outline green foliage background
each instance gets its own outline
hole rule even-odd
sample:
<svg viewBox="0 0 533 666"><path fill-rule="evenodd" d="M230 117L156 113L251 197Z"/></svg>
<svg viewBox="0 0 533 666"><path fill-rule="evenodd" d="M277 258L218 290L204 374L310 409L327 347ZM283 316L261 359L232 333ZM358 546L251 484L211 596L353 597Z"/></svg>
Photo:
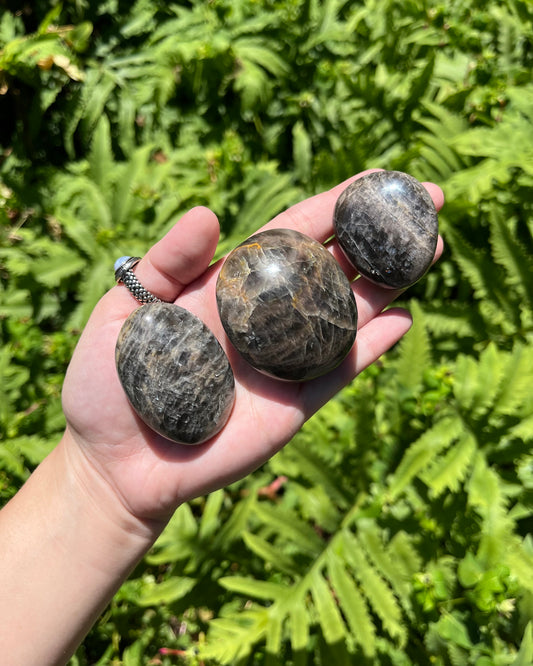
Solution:
<svg viewBox="0 0 533 666"><path fill-rule="evenodd" d="M151 552L137 568L78 651L71 664L341 665L346 664L524 666L533 663L533 259L533 6L531 1L318 0L104 1L2 2L0 37L0 502L10 498L59 438L63 425L60 401L61 381L78 335L96 301L112 283L110 268L118 251L140 255L191 206L204 203L218 214L223 230L219 256L287 206L368 167L395 168L442 185L448 199L440 223L447 249L438 266L406 295L416 323L402 342L315 416L280 454L244 481L182 506Z"/></svg>

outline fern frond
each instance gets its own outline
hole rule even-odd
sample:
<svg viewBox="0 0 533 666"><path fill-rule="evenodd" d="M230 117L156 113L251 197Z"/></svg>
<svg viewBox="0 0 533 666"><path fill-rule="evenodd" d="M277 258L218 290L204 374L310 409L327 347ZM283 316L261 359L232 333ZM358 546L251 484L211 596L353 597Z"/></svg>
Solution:
<svg viewBox="0 0 533 666"><path fill-rule="evenodd" d="M514 415L521 412L528 399L531 395L531 387L533 380L533 347L521 345L516 345L512 352L507 355L503 376L500 385L500 389L495 401L495 410L497 414Z"/></svg>
<svg viewBox="0 0 533 666"><path fill-rule="evenodd" d="M198 535L201 540L205 540L211 538L216 532L220 524L220 512L223 506L225 494L224 490L220 489L209 494L206 501L199 527Z"/></svg>
<svg viewBox="0 0 533 666"><path fill-rule="evenodd" d="M350 499L339 485L338 479L331 467L325 464L323 460L316 454L314 450L297 438L291 445L288 456L295 461L300 474L308 481L317 486L321 486L334 503L341 508L346 508L349 504Z"/></svg>
<svg viewBox="0 0 533 666"><path fill-rule="evenodd" d="M223 587L245 597L253 599L258 599L283 603L288 596L290 590L286 586L271 582L237 576L227 576L218 579L218 583Z"/></svg>
<svg viewBox="0 0 533 666"><path fill-rule="evenodd" d="M506 270L506 282L512 287L516 288L520 295L520 299L525 301L530 309L533 308L533 262L529 253L518 240L511 227L512 221L502 219L503 211L494 207L489 217L491 232L490 238L493 256L496 262Z"/></svg>
<svg viewBox="0 0 533 666"><path fill-rule="evenodd" d="M239 660L249 657L254 645L264 640L270 619L269 609L248 609L246 613L230 612L227 616L213 619L210 623L210 643L201 647L201 656L205 659L215 659L218 663L230 666L239 663Z"/></svg>
<svg viewBox="0 0 533 666"><path fill-rule="evenodd" d="M317 567L312 574L310 581L310 589L318 619L320 625L325 639L327 643L334 644L340 642L344 637L346 633L344 622L340 613L335 599L333 598L332 591L324 579L321 571Z"/></svg>
<svg viewBox="0 0 533 666"><path fill-rule="evenodd" d="M261 521L270 528L269 530L275 532L277 536L283 538L300 552L308 554L315 557L321 553L324 545L321 539L311 527L300 519L295 512L284 511L270 506L263 502L257 502L254 508L254 512Z"/></svg>
<svg viewBox="0 0 533 666"><path fill-rule="evenodd" d="M355 640L361 647L364 653L369 659L375 655L375 638L376 630L364 599L353 578L347 570L337 554L330 552L327 561L327 570L334 590L338 598L341 611L346 619L351 632Z"/></svg>
<svg viewBox="0 0 533 666"><path fill-rule="evenodd" d="M304 603L292 604L289 614L289 629L290 641L293 652L303 652L308 646L310 630L310 622L308 610Z"/></svg>
<svg viewBox="0 0 533 666"><path fill-rule="evenodd" d="M399 530L392 538L387 545L386 549L390 560L394 562L399 576L401 576L403 581L410 581L416 572L421 570L422 562L419 552L414 545L414 537L403 530Z"/></svg>
<svg viewBox="0 0 533 666"><path fill-rule="evenodd" d="M435 456L448 447L459 437L465 427L460 417L446 417L437 423L408 448L396 470L389 482L387 497L389 502L394 501L398 496L421 471L428 466Z"/></svg>
<svg viewBox="0 0 533 666"><path fill-rule="evenodd" d="M511 335L520 328L520 314L513 300L509 298L509 290L505 287L504 272L490 258L487 252L477 248L473 248L459 233L456 229L449 227L446 232L446 237L453 250L454 259L466 279L471 285L476 299L480 303L479 310L484 320L487 329L497 329Z"/></svg>
<svg viewBox="0 0 533 666"><path fill-rule="evenodd" d="M188 503L183 503L177 510L161 535L156 542L151 553L147 556L150 563L157 564L171 562L176 562L186 560L192 553L197 534L198 528L196 520Z"/></svg>
<svg viewBox="0 0 533 666"><path fill-rule="evenodd" d="M423 307L424 317L424 321L427 328L434 336L451 339L457 337L459 338L476 337L478 333L478 328L476 320L477 315L470 305L463 303L447 303L437 304L425 303Z"/></svg>
<svg viewBox="0 0 533 666"><path fill-rule="evenodd" d="M430 357L430 344L424 321L424 315L422 310L416 301L411 301L410 306L413 316L413 324L411 328L401 341L399 345L399 352L397 360L395 363L397 374L397 381L400 386L409 392L413 392L419 387L422 382L424 371L429 363Z"/></svg>
<svg viewBox="0 0 533 666"><path fill-rule="evenodd" d="M405 575L398 566L396 561L391 557L389 549L384 545L382 533L374 520L362 519L357 522L357 536L367 556L373 565L383 578L388 581L405 610L409 612L411 609L410 593L411 595L410 576Z"/></svg>
<svg viewBox="0 0 533 666"><path fill-rule="evenodd" d="M299 568L289 554L280 551L280 548L257 535L249 532L243 532L242 537L247 547L269 566L271 566L275 569L295 577L299 575Z"/></svg>
<svg viewBox="0 0 533 666"><path fill-rule="evenodd" d="M509 430L509 434L513 436L526 442L533 442L533 415L529 415L514 426Z"/></svg>
<svg viewBox="0 0 533 666"><path fill-rule="evenodd" d="M467 485L468 497L469 504L474 507L483 519L483 525L482 536L479 548L479 559L488 568L496 565L504 559L513 524L506 511L506 499L502 492L501 482L497 473L488 466L485 458L479 450L475 459L473 470Z"/></svg>
<svg viewBox="0 0 533 666"><path fill-rule="evenodd" d="M473 434L469 432L465 432L459 437L458 441L449 448L444 455L435 459L429 468L422 472L420 476L421 480L429 486L432 496L437 497L441 495L446 489L452 492L457 492L465 478L473 462L474 456L477 449L477 443Z"/></svg>
<svg viewBox="0 0 533 666"><path fill-rule="evenodd" d="M520 587L533 593L533 578L531 574L533 570L533 549L531 541L526 539L522 540L515 535L507 544L504 560L507 565L519 581Z"/></svg>
<svg viewBox="0 0 533 666"><path fill-rule="evenodd" d="M454 393L461 409L479 416L492 407L498 395L501 383L505 375L507 355L499 351L496 345L491 342L480 355L477 361L469 356L460 356L457 362L454 377Z"/></svg>
<svg viewBox="0 0 533 666"><path fill-rule="evenodd" d="M343 555L352 568L354 575L359 582L369 603L376 614L380 617L384 627L392 637L396 637L402 642L406 635L405 628L402 622L402 616L400 607L391 589L380 575L369 563L356 537L348 531L342 531L341 537L343 548Z"/></svg>
<svg viewBox="0 0 533 666"><path fill-rule="evenodd" d="M501 284L501 274L494 270L494 264L490 259L487 253L481 248L474 248L461 236L457 230L451 228L447 230L447 241L451 244L455 261L459 264L461 270L470 283L476 295L480 299L485 299L489 294L496 295L503 295Z"/></svg>

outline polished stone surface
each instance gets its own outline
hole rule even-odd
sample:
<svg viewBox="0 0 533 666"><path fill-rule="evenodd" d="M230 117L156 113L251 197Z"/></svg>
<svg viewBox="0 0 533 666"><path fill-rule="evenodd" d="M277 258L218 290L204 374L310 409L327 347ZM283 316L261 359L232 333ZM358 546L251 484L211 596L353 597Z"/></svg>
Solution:
<svg viewBox="0 0 533 666"><path fill-rule="evenodd" d="M135 310L123 324L117 343L115 356L119 378L130 402L142 420L154 430L171 440L184 444L198 444L214 436L225 424L231 411L234 399L234 377L226 355L212 332L196 317L179 306L168 303L149 303Z"/></svg>
<svg viewBox="0 0 533 666"><path fill-rule="evenodd" d="M382 171L369 174L353 182L339 197L334 211L334 228L338 242L349 260L361 275L383 286L394 288L403 288L413 284L422 277L431 265L435 252L438 236L438 222L437 211L429 194L422 184L409 175L394 171Z"/></svg>
<svg viewBox="0 0 533 666"><path fill-rule="evenodd" d="M217 284L217 302L222 323L229 338L235 347L250 364L263 373L282 379L294 381L308 380L330 371L340 363L351 348L355 339L357 324L357 308L350 284L339 265L323 245L303 234L291 230L275 229L258 233L234 249L228 256L220 272Z"/></svg>

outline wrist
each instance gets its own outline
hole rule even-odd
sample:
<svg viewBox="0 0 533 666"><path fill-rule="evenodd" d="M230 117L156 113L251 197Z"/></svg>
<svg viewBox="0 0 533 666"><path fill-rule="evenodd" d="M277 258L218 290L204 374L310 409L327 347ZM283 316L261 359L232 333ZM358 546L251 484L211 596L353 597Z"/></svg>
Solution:
<svg viewBox="0 0 533 666"><path fill-rule="evenodd" d="M134 515L118 492L98 468L85 453L86 445L80 441L68 427L54 452L58 458L55 464L58 485L62 484L64 493L72 497L78 510L93 529L98 529L110 539L128 545L132 551L143 553L150 548L165 526L166 521L148 520Z"/></svg>
<svg viewBox="0 0 533 666"><path fill-rule="evenodd" d="M0 512L0 530L3 534L0 562L0 652L9 663L26 664L65 664L122 583L153 543L159 532L153 525L146 525L129 515L111 489L91 466L83 462L83 454L77 454L68 431L58 445L36 470L20 491Z"/></svg>

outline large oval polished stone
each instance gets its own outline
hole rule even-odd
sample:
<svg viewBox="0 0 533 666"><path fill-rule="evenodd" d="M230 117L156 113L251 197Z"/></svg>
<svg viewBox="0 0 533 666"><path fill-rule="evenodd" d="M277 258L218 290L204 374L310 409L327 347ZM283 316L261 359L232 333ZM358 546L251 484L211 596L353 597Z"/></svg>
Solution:
<svg viewBox="0 0 533 666"><path fill-rule="evenodd" d="M213 334L197 317L177 305L166 303L150 303L136 309L125 321L119 334L115 355L118 374L129 401L142 420L154 430L169 439L182 444L199 444L214 436L227 422L234 400L234 377L228 360L220 344Z"/></svg>
<svg viewBox="0 0 533 666"><path fill-rule="evenodd" d="M380 285L392 288L404 288L414 283L424 275L433 261L438 237L438 222L437 211L429 194L422 184L410 175L395 171L381 171L371 173L351 183L340 195L334 211L334 228L338 242L348 259L361 275Z"/></svg>
<svg viewBox="0 0 533 666"><path fill-rule="evenodd" d="M339 265L323 245L303 234L292 230L276 229L258 233L235 248L228 256L220 272L217 284L217 303L222 324L233 345L250 364L260 371L280 379L298 381L311 379L332 370L341 362L351 348L355 339L357 326L357 308L350 284Z"/></svg>

